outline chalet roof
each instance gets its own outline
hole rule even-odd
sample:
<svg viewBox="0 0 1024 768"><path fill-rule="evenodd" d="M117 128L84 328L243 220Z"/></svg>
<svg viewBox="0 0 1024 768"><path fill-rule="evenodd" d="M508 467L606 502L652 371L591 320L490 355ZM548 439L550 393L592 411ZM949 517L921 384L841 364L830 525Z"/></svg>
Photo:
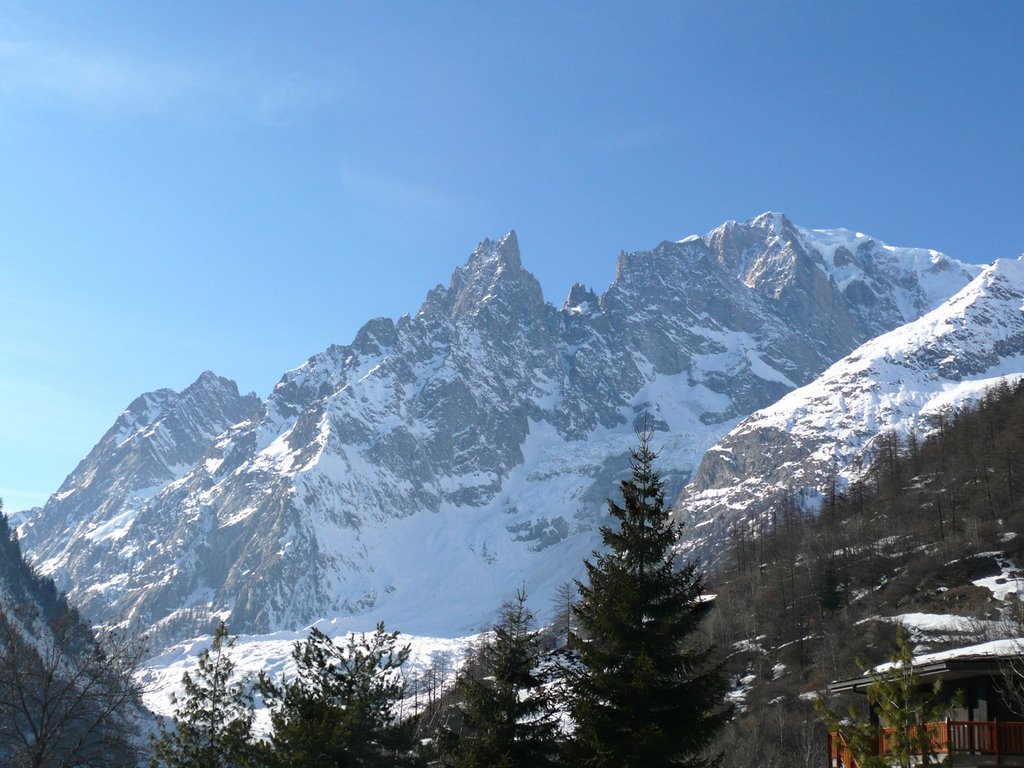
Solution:
<svg viewBox="0 0 1024 768"><path fill-rule="evenodd" d="M912 663L916 673L923 678L941 676L945 679L955 679L976 676L986 676L1001 673L1000 664L1008 660L1024 656L1024 637L992 641L975 645L915 656ZM873 676L890 669L894 664L888 661L857 677L833 682L828 685L829 692L864 692L873 681Z"/></svg>

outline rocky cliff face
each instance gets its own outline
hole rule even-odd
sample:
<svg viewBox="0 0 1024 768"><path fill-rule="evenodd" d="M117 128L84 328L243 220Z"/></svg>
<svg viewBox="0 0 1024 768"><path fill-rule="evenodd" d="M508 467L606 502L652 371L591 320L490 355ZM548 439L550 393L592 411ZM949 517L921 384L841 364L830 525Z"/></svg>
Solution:
<svg viewBox="0 0 1024 768"><path fill-rule="evenodd" d="M980 395L1006 377L1015 378L1024 374L1024 260L999 260L963 289L929 314L867 342L829 368L821 377L746 419L708 451L677 504L678 513L687 524L685 549L711 562L719 558L730 539L730 531L756 533L782 504L793 503L816 507L833 482L841 486L859 475L872 459L879 436L893 432L905 439L910 433L925 434L943 412Z"/></svg>
<svg viewBox="0 0 1024 768"><path fill-rule="evenodd" d="M933 252L893 249L857 233L803 230L776 213L741 223L731 222L707 234L620 256L614 283L601 295L576 285L560 310L544 301L538 282L523 268L515 233L480 244L449 282L430 291L416 316L369 321L348 346L332 346L284 376L264 403L241 397L222 380L213 417L177 418L175 430L167 426L164 401L178 403L186 394L156 393L139 398L50 501L22 527L27 546L42 569L64 580L74 600L98 618L135 617L153 625L169 640L205 629L213 616L227 617L235 631L256 632L299 627L324 616L347 617L361 628L380 618L405 631L446 635L477 627L524 580L536 605L580 570L581 559L595 546L605 500L627 468L627 452L645 412L655 429L670 492L679 492L705 452L744 417L807 382L862 342L931 308L968 282L973 269ZM158 446L159 462L141 446Z"/></svg>

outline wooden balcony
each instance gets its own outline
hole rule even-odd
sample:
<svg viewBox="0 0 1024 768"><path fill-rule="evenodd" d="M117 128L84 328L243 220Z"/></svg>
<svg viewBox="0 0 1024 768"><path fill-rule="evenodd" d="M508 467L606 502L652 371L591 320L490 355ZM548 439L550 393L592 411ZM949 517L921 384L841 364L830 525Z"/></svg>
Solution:
<svg viewBox="0 0 1024 768"><path fill-rule="evenodd" d="M934 763L971 768L986 766L1005 768L1024 766L1024 722L972 721L946 721L926 724L930 745L930 752ZM841 734L830 733L828 739L828 768L858 768L858 764ZM892 728L882 729L875 754L884 757L891 754Z"/></svg>

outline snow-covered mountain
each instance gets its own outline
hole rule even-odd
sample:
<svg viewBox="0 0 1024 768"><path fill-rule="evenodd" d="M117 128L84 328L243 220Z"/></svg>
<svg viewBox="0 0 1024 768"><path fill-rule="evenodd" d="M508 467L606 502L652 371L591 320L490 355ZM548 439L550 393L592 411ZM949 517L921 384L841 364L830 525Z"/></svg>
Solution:
<svg viewBox="0 0 1024 768"><path fill-rule="evenodd" d="M671 494L681 490L706 450L749 414L816 378L827 366L863 342L929 311L969 282L977 270L933 251L893 248L856 232L800 229L779 214L765 214L744 223L729 222L707 234L619 256L615 280L601 296L575 285L561 309L545 302L537 280L523 268L515 233L481 243L447 285L431 289L417 315L370 320L347 346L333 346L285 374L264 403L241 397L230 383L205 374L196 385L222 393L168 424L168 404L189 401L187 394L157 393L139 398L43 508L31 512L20 533L37 564L71 591L72 599L99 619L136 618L156 627L165 640L179 640L206 630L212 617L227 617L234 631L256 633L295 629L325 616L343 619L338 629L365 629L380 617L406 632L449 636L474 630L524 580L536 605L580 570L581 559L595 546L606 499L625 472L634 429L649 412Z"/></svg>
<svg viewBox="0 0 1024 768"><path fill-rule="evenodd" d="M677 510L686 522L686 549L713 561L728 543L730 527L752 528L777 505L795 497L797 503L818 502L835 478L841 486L858 475L869 465L878 436L893 431L905 438L912 432L924 436L940 413L977 397L1006 378L1013 380L1024 375L1024 256L1017 260L998 260L944 304L922 317L870 341L830 367L820 378L748 417L706 453L694 477L677 502Z"/></svg>
<svg viewBox="0 0 1024 768"><path fill-rule="evenodd" d="M18 528L23 544L33 548L32 557L44 573L52 573L65 585L104 567L96 544L121 538L130 527L138 510L156 493L194 467L208 449L212 441L232 425L249 419L261 406L256 394L241 396L235 383L205 371L194 383L180 393L165 388L136 398L42 508L18 516L27 521ZM48 552L62 552L59 564L40 561L40 546ZM47 546L59 541L59 548Z"/></svg>

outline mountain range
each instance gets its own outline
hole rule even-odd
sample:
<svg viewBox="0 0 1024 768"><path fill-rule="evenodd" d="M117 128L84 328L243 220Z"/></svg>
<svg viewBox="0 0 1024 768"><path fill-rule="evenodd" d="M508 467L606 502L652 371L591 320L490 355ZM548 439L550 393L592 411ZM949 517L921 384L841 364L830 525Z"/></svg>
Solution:
<svg viewBox="0 0 1024 768"><path fill-rule="evenodd" d="M756 477L774 492L817 488L821 474L790 477L784 463L809 454L850 467L874 434L923 410L885 409L881 400L857 397L902 377L906 389L954 398L970 389L952 385L1011 372L1019 355L1012 301L1024 282L1014 261L983 270L931 250L896 248L851 230L807 230L772 212L743 222L728 222L708 233L618 256L614 282L600 294L576 284L561 308L545 302L539 283L523 266L515 233L481 243L447 283L430 290L416 315L369 320L349 345L330 347L284 375L267 398L240 394L235 383L206 372L180 394L164 389L137 398L43 507L24 512L18 535L40 571L53 576L85 613L105 623L140 620L167 644L205 632L220 617L245 634L292 630L329 616L338 628L365 629L381 618L402 631L450 636L475 630L523 582L537 606L581 571L582 559L596 547L605 504L628 469L628 452L640 424L653 428L670 496L684 499L688 550L713 559L728 528L762 515ZM837 386L850 406L835 411Z"/></svg>

